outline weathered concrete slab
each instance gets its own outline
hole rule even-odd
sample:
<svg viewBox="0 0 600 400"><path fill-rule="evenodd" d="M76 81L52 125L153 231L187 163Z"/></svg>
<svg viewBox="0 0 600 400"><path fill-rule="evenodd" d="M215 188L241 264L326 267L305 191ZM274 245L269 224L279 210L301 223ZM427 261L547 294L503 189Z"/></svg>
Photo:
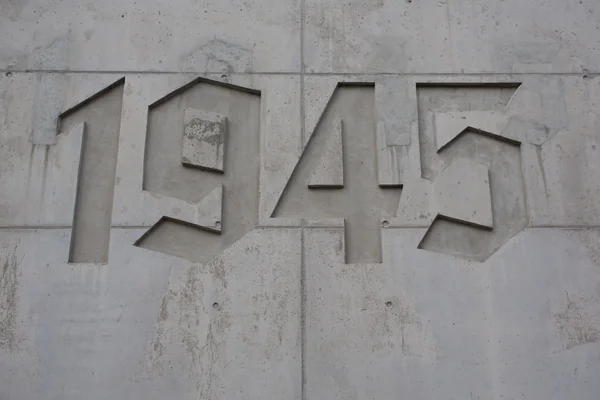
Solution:
<svg viewBox="0 0 600 400"><path fill-rule="evenodd" d="M485 263L476 263L415 249L422 232L416 229L383 229L384 256L382 265L346 265L344 261L343 231L306 230L304 252L307 275L306 350L307 398L381 399L386 400L397 397L438 399L512 397L561 399L572 396L583 399L594 399L599 389L598 382L592 377L600 373L600 365L595 361L600 352L600 313L598 309L600 276L598 252L600 238L598 230L527 229L516 237Z"/></svg>
<svg viewBox="0 0 600 400"><path fill-rule="evenodd" d="M598 399L600 367L600 229L600 103L599 8L589 0L444 0L440 1L272 0L76 1L11 0L0 3L0 399L296 399ZM79 106L65 117L57 130L61 112Z"/></svg>
<svg viewBox="0 0 600 400"><path fill-rule="evenodd" d="M594 37L600 24L600 12L592 3L573 1L551 1L535 0L527 3L517 0L480 0L469 2L458 0L424 1L410 0L386 2L382 1L366 2L335 0L306 0L305 41L305 61L308 71L324 73L406 72L421 73L425 72L442 73L530 72L539 73L599 71L600 56L588 51L589 46L599 46L600 40ZM562 31L569 31L568 35L556 35Z"/></svg>
<svg viewBox="0 0 600 400"><path fill-rule="evenodd" d="M66 87L63 74L38 74L36 81L36 92L33 109L33 116L31 138L32 143L38 145L51 145L56 143L56 127L58 126L59 116L63 109L61 109L64 100Z"/></svg>
<svg viewBox="0 0 600 400"><path fill-rule="evenodd" d="M25 133L36 127L39 115L34 112L19 112L30 101L37 104L46 97L38 92L35 76L31 74L4 74L1 78L3 110L7 111L2 130L3 143L0 149L7 167L0 176L4 212L0 213L0 223L4 226L45 226L58 227L71 226L74 219L85 225L102 226L106 228L101 237L97 237L93 248L103 248L108 245L108 233L114 186L114 169L116 164L123 84L118 78L107 87L96 88L96 93L87 93L89 97L70 98L63 100L72 107L66 114L56 115L53 121L54 136L44 144L36 144L36 138ZM68 94L67 83L70 77L64 76L59 81L65 83L64 92ZM56 110L56 104L45 104L51 110ZM73 206L77 194L77 211ZM67 111L60 102L59 109ZM18 117L8 115L13 112L17 113ZM81 93L72 91L73 95ZM94 108L90 114L90 107Z"/></svg>
<svg viewBox="0 0 600 400"><path fill-rule="evenodd" d="M182 158L182 162L185 166L194 167L223 172L224 156L225 153L227 132L227 117L216 113L204 110L198 110L187 107L184 112L184 124Z"/></svg>
<svg viewBox="0 0 600 400"><path fill-rule="evenodd" d="M141 3L133 0L85 3L60 2L48 4L45 0L36 0L26 2L8 2L2 5L0 16L0 69L29 70L132 71L212 72L222 74L237 72L300 72L300 2L291 0L265 2L260 0L225 2L213 0L199 3L192 0L177 0L166 3L151 1Z"/></svg>
<svg viewBox="0 0 600 400"><path fill-rule="evenodd" d="M292 229L257 230L208 264L194 264L181 259L133 247L132 243L144 231L137 229L114 229L111 234L110 260L106 265L88 264L69 265L65 256L71 243L69 230L31 230L0 231L0 305L0 371L0 393L3 398L74 399L92 396L95 400L127 396L150 399L179 398L243 398L249 393L262 393L270 398L297 399L301 388L299 275L300 271L300 232Z"/></svg>

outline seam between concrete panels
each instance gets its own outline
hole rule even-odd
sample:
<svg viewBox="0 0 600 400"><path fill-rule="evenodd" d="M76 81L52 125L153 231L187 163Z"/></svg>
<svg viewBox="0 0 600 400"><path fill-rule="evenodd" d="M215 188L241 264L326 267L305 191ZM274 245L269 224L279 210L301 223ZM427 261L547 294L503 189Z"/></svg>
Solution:
<svg viewBox="0 0 600 400"><path fill-rule="evenodd" d="M340 230L344 227L332 225L308 226L264 225L262 226L257 226L253 229L266 230L272 230L279 229L283 230L290 229L315 230ZM38 225L40 226L33 225L21 226L16 225L12 226L0 226L0 231L8 231L13 230L17 231L34 230L68 230L72 229L72 225L54 225L50 226ZM541 224L528 226L523 230L534 229L549 229L594 230L600 229L600 224L586 225L562 225ZM389 230L417 230L427 229L430 225L414 226L390 226L382 229ZM153 225L142 225L120 226L111 226L111 230L131 230L148 229Z"/></svg>
<svg viewBox="0 0 600 400"><path fill-rule="evenodd" d="M300 332L301 382L300 390L301 400L306 400L306 309L307 301L306 278L306 270L304 250L305 242L305 220L301 218L300 223L300 288ZM306 134L305 113L305 66L304 53L306 9L306 0L300 0L300 125L300 154L302 154L304 147Z"/></svg>
<svg viewBox="0 0 600 400"><path fill-rule="evenodd" d="M389 71L377 72L368 71L362 72L308 72L301 70L300 72L294 71L267 71L245 72L228 72L228 76L276 75L291 76L399 76L414 76L465 77L482 76L486 77L501 76L584 76L590 78L600 76L600 71L562 72L552 72L548 73L536 72L490 72L468 73L418 72L393 72ZM179 75L222 76L224 72L214 71L177 71L173 70L167 71L143 70L56 70L24 69L20 70L16 69L0 69L0 73L9 74L13 73L34 74L40 73L57 74L117 74L154 75L166 74L167 75Z"/></svg>

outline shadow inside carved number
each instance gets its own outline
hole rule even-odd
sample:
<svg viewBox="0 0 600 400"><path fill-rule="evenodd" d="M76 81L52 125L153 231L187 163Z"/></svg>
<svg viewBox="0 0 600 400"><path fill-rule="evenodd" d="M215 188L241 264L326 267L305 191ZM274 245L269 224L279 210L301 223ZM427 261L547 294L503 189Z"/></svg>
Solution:
<svg viewBox="0 0 600 400"><path fill-rule="evenodd" d="M421 155L421 169L423 178L434 181L434 196L446 196L443 200L436 199L438 209L452 208L451 213L437 215L419 244L419 248L481 261L485 260L528 225L525 195L525 186L521 163L520 142L513 138L521 136L519 132L507 132L503 112L519 85L477 86L447 86L423 85L418 87L419 140ZM438 178L454 165L459 165L447 180ZM436 182L444 181L452 183L454 188L438 188ZM476 168L485 168L485 172L475 173ZM489 181L484 180L489 172ZM450 218L456 214L460 218Z"/></svg>
<svg viewBox="0 0 600 400"><path fill-rule="evenodd" d="M193 209L189 216L194 220L184 220L165 215L135 243L139 247L185 258L194 261L206 261L220 253L255 227L258 220L258 197L260 110L260 92L254 90L205 79L198 78L149 106L144 165L143 190L165 197L184 201L185 207Z"/></svg>
<svg viewBox="0 0 600 400"><path fill-rule="evenodd" d="M134 245L139 247L184 257L191 260L201 260L206 257L206 253L202 246L197 242L220 232L186 221L180 220L167 217L163 217L138 239ZM165 252L165 238L169 238L169 244Z"/></svg>
<svg viewBox="0 0 600 400"><path fill-rule="evenodd" d="M397 187L379 187L378 181L375 122L374 85L358 84L340 84L336 89L304 151L271 217L300 217L312 219L319 219L323 222L333 219L344 219L346 263L378 263L382 261L381 250L381 217L393 216L397 207L401 190Z"/></svg>

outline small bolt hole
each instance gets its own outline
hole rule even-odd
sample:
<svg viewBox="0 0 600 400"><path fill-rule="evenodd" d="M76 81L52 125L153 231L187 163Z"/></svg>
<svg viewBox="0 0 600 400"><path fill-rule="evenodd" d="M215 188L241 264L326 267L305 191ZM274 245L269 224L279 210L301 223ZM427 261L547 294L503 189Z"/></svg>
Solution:
<svg viewBox="0 0 600 400"><path fill-rule="evenodd" d="M218 309L219 308L219 304L216 302L212 304L212 306L214 309Z"/></svg>
<svg viewBox="0 0 600 400"><path fill-rule="evenodd" d="M389 227L390 224L389 221L385 220L383 221L382 222L382 227L386 228Z"/></svg>
<svg viewBox="0 0 600 400"><path fill-rule="evenodd" d="M7 72L4 74L8 77L11 77L12 76L12 72Z"/></svg>
<svg viewBox="0 0 600 400"><path fill-rule="evenodd" d="M391 301L387 301L386 303L386 307L390 308L391 306L392 308L393 303Z"/></svg>
<svg viewBox="0 0 600 400"><path fill-rule="evenodd" d="M221 223L220 221L216 221L215 223L215 227L217 228L221 228Z"/></svg>

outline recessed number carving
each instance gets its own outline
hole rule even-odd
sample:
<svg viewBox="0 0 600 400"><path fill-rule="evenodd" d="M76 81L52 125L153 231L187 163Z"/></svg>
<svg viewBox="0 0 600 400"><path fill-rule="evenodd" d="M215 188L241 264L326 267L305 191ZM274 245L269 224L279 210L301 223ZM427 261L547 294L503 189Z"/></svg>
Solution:
<svg viewBox="0 0 600 400"><path fill-rule="evenodd" d="M400 187L382 187L378 184L375 121L374 85L357 85L345 84L337 87L330 102L309 141L284 191L274 212L273 217L295 216L322 220L317 224L324 225L329 221L344 227L346 259L347 263L378 263L382 261L380 229L381 218L394 216L400 197Z"/></svg>
<svg viewBox="0 0 600 400"><path fill-rule="evenodd" d="M220 253L255 227L258 220L258 194L260 111L260 92L245 88L199 78L159 100L149 107L145 157L143 190L159 198L165 209L176 209L178 213L165 213L135 244L140 247L181 257L194 261L206 261Z"/></svg>
<svg viewBox="0 0 600 400"><path fill-rule="evenodd" d="M378 124L376 85L344 83L337 86L305 148L273 212L272 217L301 217L305 226L344 228L346 263L377 263L382 261L381 227L429 226L418 248L484 261L528 224L525 183L521 163L521 145L538 146L558 131L556 127L547 127L540 118L531 116L523 105L535 97L530 89L521 90L518 84L473 86L425 84L417 86L418 141L393 141L390 148L382 127L395 125ZM205 261L220 253L258 225L260 138L260 92L245 88L199 78L149 105L142 192L144 204L151 206L156 223L136 242L137 246L198 261ZM61 128L80 140L82 150L70 258L74 262L107 262L123 85L120 81L61 115ZM399 171L417 159L400 160L415 149L419 155L418 176L408 173L403 179Z"/></svg>

